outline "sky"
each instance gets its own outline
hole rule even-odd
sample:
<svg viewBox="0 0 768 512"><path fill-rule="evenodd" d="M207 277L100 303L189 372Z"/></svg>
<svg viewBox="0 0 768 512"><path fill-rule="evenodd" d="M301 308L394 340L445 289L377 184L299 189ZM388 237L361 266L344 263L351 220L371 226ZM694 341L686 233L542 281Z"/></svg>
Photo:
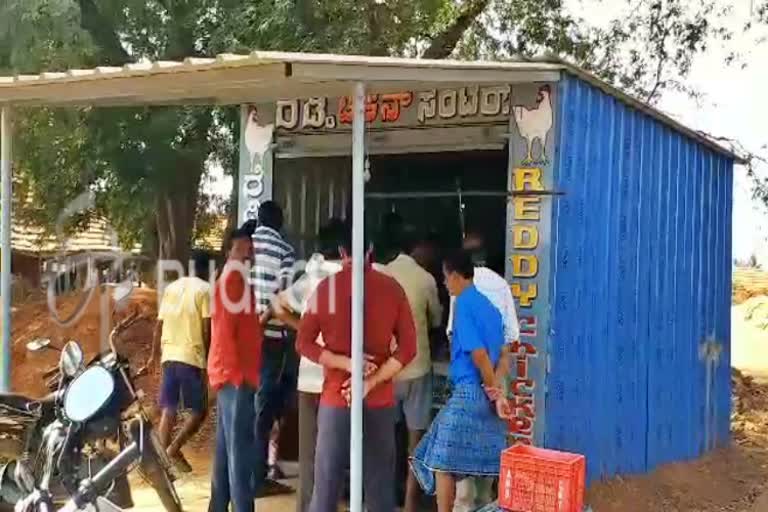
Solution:
<svg viewBox="0 0 768 512"><path fill-rule="evenodd" d="M768 75L765 71L765 64L768 60L768 43L756 44L757 33L746 35L740 32L734 42L740 52L744 53L743 62L746 66L725 67L722 63L728 52L721 48L716 48L697 59L689 80L692 85L705 93L706 97L700 109L693 101L677 95L669 95L664 98L660 106L694 127L716 135L729 137L737 140L752 151L759 151L768 141L768 131L766 127L768 120ZM764 266L768 266L768 217L764 207L752 200L750 179L743 168L737 167L734 180L733 238L734 258L745 259L754 253ZM749 0L741 0L740 5L735 6L732 18L738 30L749 16ZM767 168L764 164L759 171L764 174ZM768 28L760 36L768 35Z"/></svg>
<svg viewBox="0 0 768 512"><path fill-rule="evenodd" d="M750 17L753 2L749 0L733 0L731 12L725 22L734 32L734 39L728 43L711 45L707 52L696 57L687 83L704 96L699 102L681 93L665 93L657 107L691 127L715 135L737 140L752 151L757 151L768 142L768 75L764 66L768 59L768 42L756 44L761 37L768 37L768 26L745 33L743 27ZM734 182L733 237L733 257L746 261L754 253L764 266L768 266L768 216L764 207L752 200L750 181L744 168L736 167ZM565 6L598 26L620 16L627 3L614 0L565 0ZM724 65L726 55L733 50L742 54L739 65L729 66ZM758 170L767 173L766 165ZM723 0L723 5L728 5L727 0Z"/></svg>
<svg viewBox="0 0 768 512"><path fill-rule="evenodd" d="M696 57L687 83L700 93L702 98L695 100L681 93L664 93L657 107L689 126L717 136L722 136L737 140L755 152L768 142L768 72L764 69L768 59L768 26L745 34L743 28L751 13L753 0L732 0L733 9L725 22L733 29L735 36L725 47L721 44L712 44L707 52ZM768 267L768 215L765 208L751 199L751 183L743 168L736 167L734 182L733 235L733 257L745 261L754 253L764 267ZM598 26L609 22L621 14L628 3L616 0L565 0L564 6ZM210 187L223 197L229 197L232 181L220 169L212 169ZM725 66L725 58L731 50L742 54L739 65ZM760 171L768 175L768 166L763 165ZM767 41L760 44L755 43L763 36ZM768 148L762 152L768 155ZM722 0L725 5L729 0Z"/></svg>

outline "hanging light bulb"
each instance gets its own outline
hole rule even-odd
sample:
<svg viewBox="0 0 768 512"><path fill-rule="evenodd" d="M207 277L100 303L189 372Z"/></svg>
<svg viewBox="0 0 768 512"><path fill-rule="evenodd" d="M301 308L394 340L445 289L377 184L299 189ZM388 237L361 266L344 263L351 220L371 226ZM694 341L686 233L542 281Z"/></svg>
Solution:
<svg viewBox="0 0 768 512"><path fill-rule="evenodd" d="M364 146L365 150L364 175L364 182L367 183L371 180L370 163L370 135L367 130L364 133Z"/></svg>
<svg viewBox="0 0 768 512"><path fill-rule="evenodd" d="M370 181L371 177L370 166L370 160L368 156L366 156L364 167L364 179L366 183Z"/></svg>

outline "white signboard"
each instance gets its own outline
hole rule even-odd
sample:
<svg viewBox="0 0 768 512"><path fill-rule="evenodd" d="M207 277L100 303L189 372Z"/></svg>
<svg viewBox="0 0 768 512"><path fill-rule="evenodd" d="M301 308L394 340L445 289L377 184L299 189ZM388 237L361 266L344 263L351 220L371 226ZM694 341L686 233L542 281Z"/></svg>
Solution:
<svg viewBox="0 0 768 512"><path fill-rule="evenodd" d="M246 221L256 217L261 203L271 198L272 194L273 145L275 112L273 107L249 105L242 105L241 110L241 123L240 156L238 180L239 185L238 202L238 226Z"/></svg>

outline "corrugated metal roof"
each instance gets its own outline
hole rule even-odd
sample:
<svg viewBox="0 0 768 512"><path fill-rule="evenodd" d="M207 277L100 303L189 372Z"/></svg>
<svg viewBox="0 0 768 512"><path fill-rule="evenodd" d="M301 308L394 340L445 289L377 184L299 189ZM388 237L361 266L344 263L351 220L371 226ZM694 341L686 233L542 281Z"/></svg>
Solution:
<svg viewBox="0 0 768 512"><path fill-rule="evenodd" d="M195 240L194 245L199 248L217 252L222 250L225 232L227 228L228 220L227 216L220 216L216 221L215 225L204 235Z"/></svg>
<svg viewBox="0 0 768 512"><path fill-rule="evenodd" d="M107 221L103 219L92 220L87 230L66 237L63 243L59 241L55 235L47 234L42 228L14 223L12 227L12 247L14 251L23 253L47 256L62 252L68 253L93 252L125 252L125 248L121 246L113 235ZM215 228L205 235L195 240L195 246L215 251L221 250L226 222L226 217ZM135 254L141 253L142 244L135 244L128 252Z"/></svg>
<svg viewBox="0 0 768 512"><path fill-rule="evenodd" d="M219 231L215 231L207 234L199 238L195 241L195 245L199 248L217 252L222 250L222 247L224 239L224 233Z"/></svg>
<svg viewBox="0 0 768 512"><path fill-rule="evenodd" d="M90 222L89 228L82 232L71 235L61 242L54 235L46 234L41 227L25 225L20 225L16 222L12 226L12 250L25 253L45 255L51 255L61 251L68 253L76 253L89 251L104 252L121 252L125 249L120 247L106 220L98 219ZM134 253L140 253L141 246L137 244L130 250Z"/></svg>
<svg viewBox="0 0 768 512"><path fill-rule="evenodd" d="M410 84L417 87L426 83L464 83L470 75L473 82L486 83L502 81L509 82L556 81L562 65L533 62L468 62L272 52L257 52L246 55L221 54L214 58L190 58L177 62L167 61L131 63L121 67L101 67L85 70L0 77L0 102L30 105L72 105L82 104L102 106L134 104L173 104L193 102L227 104L319 95L349 95L354 82L365 81L373 91L397 91Z"/></svg>
<svg viewBox="0 0 768 512"><path fill-rule="evenodd" d="M590 72L565 61L557 61L570 73L595 86L599 89L626 104L649 115L674 129L692 138L698 142L712 149L733 159L740 164L746 164L746 159L730 148L726 147L702 132L691 128L682 123L668 114L630 95L618 88L611 85Z"/></svg>
<svg viewBox="0 0 768 512"><path fill-rule="evenodd" d="M212 58L188 58L183 61L134 62L121 67L99 67L92 69L0 77L0 104L35 106L69 106L78 105L113 106L163 104L236 104L298 97L350 95L353 82L364 81L370 92L397 92L405 88L416 89L440 86L453 86L467 83L514 83L558 81L563 71L575 74L622 101L649 114L662 122L721 153L739 161L740 157L728 149L652 107L635 99L580 68L555 59L499 62L411 59L400 58L255 51L247 55L222 54Z"/></svg>

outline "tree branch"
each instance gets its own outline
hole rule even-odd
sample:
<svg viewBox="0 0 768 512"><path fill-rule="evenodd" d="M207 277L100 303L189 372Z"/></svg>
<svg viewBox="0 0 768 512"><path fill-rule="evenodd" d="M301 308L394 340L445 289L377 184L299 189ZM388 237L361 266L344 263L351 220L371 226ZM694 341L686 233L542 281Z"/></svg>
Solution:
<svg viewBox="0 0 768 512"><path fill-rule="evenodd" d="M452 53L465 32L470 26L482 13L490 3L490 0L476 0L467 2L462 11L450 25L442 32L432 37L431 44L421 57L428 59L443 59L449 57Z"/></svg>
<svg viewBox="0 0 768 512"><path fill-rule="evenodd" d="M103 60L106 64L116 66L121 66L132 61L131 57L122 44L112 23L99 10L94 0L77 0L81 14L81 25L83 29L89 33L101 50Z"/></svg>
<svg viewBox="0 0 768 512"><path fill-rule="evenodd" d="M670 27L664 23L668 21L671 15L669 12L666 16L662 16L662 4L659 2L654 2L651 6L651 17L649 23L649 30L652 36L656 31L657 35L657 39L655 43L655 48L658 60L654 76L655 82L651 90L646 98L646 103L652 104L656 95L663 84L662 77L665 64L668 59L668 54L666 50L666 45L667 39L670 35Z"/></svg>
<svg viewBox="0 0 768 512"><path fill-rule="evenodd" d="M660 56L657 65L655 76L655 83L652 89L648 94L645 101L649 104L653 104L653 101L662 85L665 83L662 79L662 75L664 66L666 59Z"/></svg>
<svg viewBox="0 0 768 512"><path fill-rule="evenodd" d="M731 137L715 135L706 131L700 130L696 130L699 134L715 142L723 143L728 146L731 151L740 157L749 162L755 161L768 164L768 157L762 155L757 152L751 150L738 140ZM766 144L760 148L764 150L766 149Z"/></svg>
<svg viewBox="0 0 768 512"><path fill-rule="evenodd" d="M382 38L382 24L380 12L384 8L384 4L380 4L371 0L367 6L367 16L369 39L369 43L368 54L375 56L384 56L388 55L388 49Z"/></svg>

